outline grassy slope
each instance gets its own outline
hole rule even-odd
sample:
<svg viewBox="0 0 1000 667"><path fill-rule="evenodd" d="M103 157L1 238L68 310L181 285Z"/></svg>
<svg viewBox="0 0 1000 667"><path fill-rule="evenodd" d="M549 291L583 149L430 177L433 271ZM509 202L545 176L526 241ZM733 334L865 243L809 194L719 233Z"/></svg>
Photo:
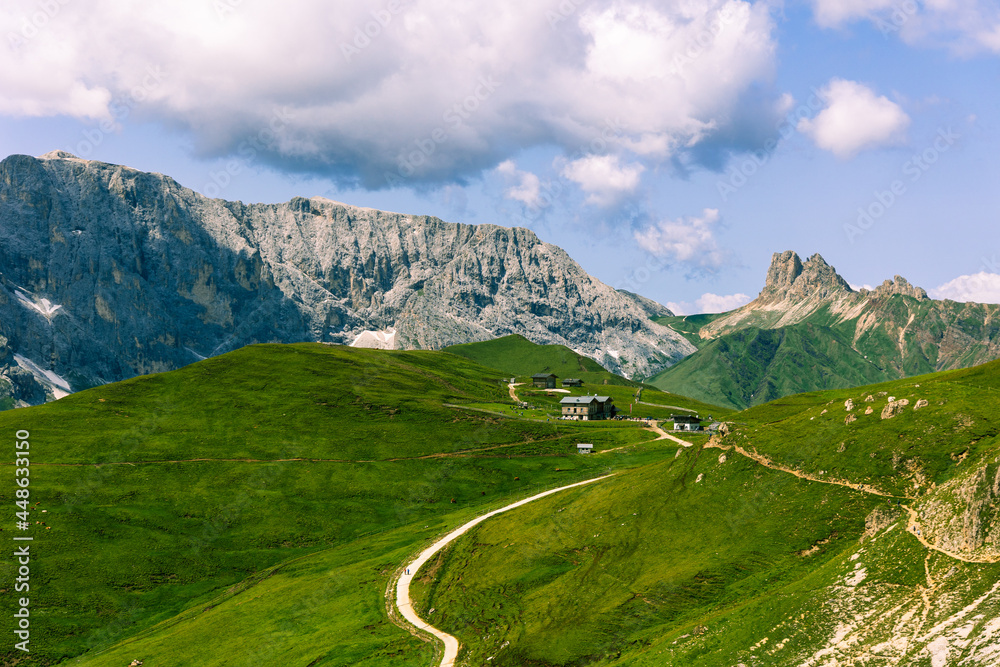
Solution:
<svg viewBox="0 0 1000 667"><path fill-rule="evenodd" d="M805 391L857 386L885 379L885 372L851 347L851 339L832 329L812 324L801 324L779 329L748 329L725 335L704 344L698 352L650 379L649 383L659 388L709 402L713 401L738 409L761 404L780 397Z"/></svg>
<svg viewBox="0 0 1000 667"><path fill-rule="evenodd" d="M518 666L580 664L629 652L665 635L673 638L707 622L721 610L732 609L779 590L846 549L864 528L864 517L876 502L864 495L838 487L827 487L763 469L740 456L719 463L720 451L690 449L675 459L519 510L517 514L485 524L431 565L441 568L421 593L420 609L438 608L432 618L470 645L470 664L482 664L488 656L497 656L490 664ZM837 535L815 555L804 560L795 553Z"/></svg>
<svg viewBox="0 0 1000 667"><path fill-rule="evenodd" d="M987 595L1000 576L1000 565L968 564L923 548L906 530L895 501L769 469L731 451L687 449L674 461L659 463L524 509L485 524L442 554L418 597L419 608L437 607L434 618L468 644L471 664L520 665L572 665L583 664L708 666L825 664L813 655L822 650L844 657L897 653L902 664L930 665L935 641L949 641L975 664L995 664L969 654L970 643L988 644L991 620L1000 617L1000 601ZM739 445L766 455L780 464L819 476L872 484L891 493L920 497L903 501L923 507L937 499L935 487L990 463L1000 454L996 423L1000 423L1000 361L977 368L897 381L878 386L793 396L736 415L736 431L720 441L725 446ZM860 543L870 509L895 512L874 540ZM889 395L912 400L902 413L885 421L879 417ZM957 612L974 603L982 614L970 622ZM854 399L856 421L845 425L847 398ZM935 582L927 607L924 602L928 576ZM919 397L931 404L914 412ZM858 640L841 644L846 633ZM913 635L910 644L896 640Z"/></svg>
<svg viewBox="0 0 1000 667"><path fill-rule="evenodd" d="M608 458L572 455L582 434L600 450L647 441L652 435L634 428L597 429L500 417L444 406L506 400L506 386L496 381L496 372L452 355L433 352L385 352L306 344L254 346L175 371L91 389L47 405L1 414L5 430L29 429L32 443L32 521L45 521L33 527L32 608L34 649L29 665L105 648L190 607L203 608L223 590L284 561L336 546L330 558L344 558L354 544L382 566L399 555L383 556L365 534L400 527L413 544L443 529L454 515L547 484L593 476L611 467L634 465L656 455L655 449L629 448ZM199 648L205 663L191 662L183 648L195 626L176 627L154 638L159 664L212 664L216 656L254 645L245 628L260 628L270 642L289 650L300 642L288 629L263 630L272 621L250 616L245 624ZM339 642L355 642L351 622L315 620L334 651L319 664L336 664ZM378 579L371 570L333 559L331 567L353 572L350 587L357 592ZM389 625L379 630L372 646L408 646L406 633ZM368 588L358 596L328 601L332 605L372 604ZM10 576L15 565L7 555L0 560L4 576ZM306 593L323 584L323 579L302 578Z"/></svg>

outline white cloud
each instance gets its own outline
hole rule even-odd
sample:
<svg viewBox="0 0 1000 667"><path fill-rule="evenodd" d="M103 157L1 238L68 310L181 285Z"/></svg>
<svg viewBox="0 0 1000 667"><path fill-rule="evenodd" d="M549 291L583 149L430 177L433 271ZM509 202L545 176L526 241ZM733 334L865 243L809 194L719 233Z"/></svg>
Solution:
<svg viewBox="0 0 1000 667"><path fill-rule="evenodd" d="M125 100L131 120L156 122L189 134L199 155L233 155L262 132L269 138L254 148L255 158L283 170L320 174L376 188L386 186L386 174L402 172L403 183L443 183L473 177L530 147L557 146L572 160L587 154L638 154L645 169L686 155L704 159L698 148L721 155L758 148L778 132L777 94L754 95L774 79L775 28L768 4L739 0L692 0L652 3L641 0L590 0L584 5L557 0L512 0L498 4L467 0L406 0L394 15L385 0L299 0L282 4L247 0L175 0L169 3L137 3L124 0L54 1L6 0L0 8L0 38L6 42L0 50L0 114L17 117L64 115L87 119L121 117L111 102ZM150 71L163 72L155 86L144 85ZM269 129L278 109L288 121Z"/></svg>
<svg viewBox="0 0 1000 667"><path fill-rule="evenodd" d="M857 82L834 78L819 94L827 106L812 119L802 119L799 123L797 129L811 138L817 146L845 159L855 155L862 150L891 145L897 145L905 141L905 133L910 123L910 118L899 106L884 96L878 96L869 88Z"/></svg>
<svg viewBox="0 0 1000 667"><path fill-rule="evenodd" d="M687 315L728 312L744 305L753 300L751 296L740 293L728 295L717 295L713 293L705 293L693 303L687 302L667 302L667 307L677 315Z"/></svg>
<svg viewBox="0 0 1000 667"><path fill-rule="evenodd" d="M613 204L624 195L635 191L641 181L640 177L645 168L641 164L635 163L623 165L618 157L613 155L588 156L566 164L561 171L562 176L577 183L588 195L587 203L605 206Z"/></svg>
<svg viewBox="0 0 1000 667"><path fill-rule="evenodd" d="M665 257L700 269L709 270L718 269L726 260L727 254L718 247L714 230L720 220L719 210L715 209L705 209L700 217L688 217L675 220L665 220L641 230L634 232L634 238L640 247L655 255Z"/></svg>
<svg viewBox="0 0 1000 667"><path fill-rule="evenodd" d="M907 43L943 47L962 55L989 52L1000 54L1000 8L994 0L905 0L813 0L816 22L823 27L836 28L858 20L869 20L887 37L897 35Z"/></svg>
<svg viewBox="0 0 1000 667"><path fill-rule="evenodd" d="M541 196L541 182L538 176L531 172L518 170L513 160L505 160L495 169L510 185L505 189L504 194L507 198L520 202L530 208L536 208L542 206L543 202Z"/></svg>
<svg viewBox="0 0 1000 667"><path fill-rule="evenodd" d="M1000 304L1000 274L983 272L971 275L963 275L936 288L929 291L931 297L937 299L949 299L961 302L970 302L996 304Z"/></svg>

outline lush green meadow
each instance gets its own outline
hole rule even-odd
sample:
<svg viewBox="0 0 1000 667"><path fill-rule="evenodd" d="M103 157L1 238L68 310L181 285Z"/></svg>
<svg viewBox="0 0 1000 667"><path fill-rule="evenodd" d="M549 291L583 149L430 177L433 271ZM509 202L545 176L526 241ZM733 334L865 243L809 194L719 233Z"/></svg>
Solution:
<svg viewBox="0 0 1000 667"><path fill-rule="evenodd" d="M974 520L987 527L997 524L987 487L964 486L987 498L982 509L967 510L971 491L955 492L966 500L956 502L936 489L952 480L993 478L1000 449L997 435L1000 362L979 367L860 388L792 396L732 416L730 435L714 438L711 448L682 449L672 458L524 507L483 524L432 560L417 589L417 607L467 646L463 665L555 665L701 666L826 664L821 656L842 655L898 655L901 664L930 665L933 652L969 658L968 664L995 664L968 647L986 645L1000 612L1000 601L991 595L1000 580L1000 563L963 561L924 547L907 531L902 503L927 512L946 512L944 527ZM814 482L739 455L737 446L772 460L775 465L817 477ZM963 623L971 608L981 613L947 644L937 628ZM911 401L890 418L881 419L890 397ZM867 484L895 495L887 497L840 485L838 481Z"/></svg>
<svg viewBox="0 0 1000 667"><path fill-rule="evenodd" d="M142 647L146 665L211 664L253 648L256 641L276 642L326 664L353 664L337 657L371 653L371 664L403 664L391 655L410 654L408 633L388 623L371 599L382 600L378 573L462 518L548 485L575 481L672 455L641 428L543 422L470 410L468 406L509 401L505 382L492 370L448 353L384 352L307 344L254 346L178 370L91 389L50 404L0 414L5 430L31 432L32 608L32 652L25 664L46 664L104 650L141 632L145 641L98 655L93 664L115 664L128 648ZM279 608L263 607L209 642L227 622L215 598L244 581L260 586L302 587L297 593L268 594L264 600L311 595L333 568L356 597L332 593L323 605L367 606L362 627L381 614L374 645L356 638L351 619L309 621L326 637L324 645L294 648L300 631L271 625ZM583 435L608 455L581 457L574 452ZM4 531L13 530L13 483L2 486L12 515ZM302 557L298 565L257 581L269 569ZM7 554L0 561L5 577L11 577L15 564ZM226 604L244 614L246 594Z"/></svg>

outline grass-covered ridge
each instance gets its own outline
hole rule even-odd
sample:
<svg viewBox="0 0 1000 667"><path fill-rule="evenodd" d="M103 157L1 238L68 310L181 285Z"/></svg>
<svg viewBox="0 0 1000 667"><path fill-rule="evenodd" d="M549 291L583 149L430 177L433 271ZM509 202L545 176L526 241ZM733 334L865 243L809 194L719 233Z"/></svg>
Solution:
<svg viewBox="0 0 1000 667"><path fill-rule="evenodd" d="M716 402L734 409L742 409L801 392L857 386L886 379L886 371L853 348L851 338L829 327L807 323L776 329L749 328L704 341L698 352L647 381L658 388L709 402Z"/></svg>
<svg viewBox="0 0 1000 667"><path fill-rule="evenodd" d="M485 366L499 369L511 376L528 377L537 373L555 373L560 379L578 378L591 385L608 384L634 386L638 384L608 371L597 362L562 345L538 345L517 334L513 334L487 341L450 346L444 351L470 359Z"/></svg>
<svg viewBox="0 0 1000 667"><path fill-rule="evenodd" d="M380 604L385 581L398 558L471 512L544 485L573 481L657 458L657 446L635 446L656 436L637 427L551 423L466 409L462 406L511 402L499 372L448 353L370 350L303 344L252 346L177 370L86 390L49 404L0 414L0 424L9 432L31 431L32 586L33 651L22 664L49 664L88 652L87 665L117 665L124 654L109 648L142 632L144 652L145 665L251 664L261 641L302 664L407 664L424 646L386 620ZM584 436L598 451L616 449L614 454L580 457L574 447ZM274 620L289 594L295 620L291 625ZM303 650L311 632L327 641L322 651ZM0 558L4 575L10 577L16 564L7 555ZM294 603L326 590L306 611ZM298 564L261 578L271 568L304 557ZM329 571L340 572L337 586L327 587ZM226 626L225 616L242 619L239 625ZM2 487L8 499L14 490L9 482Z"/></svg>

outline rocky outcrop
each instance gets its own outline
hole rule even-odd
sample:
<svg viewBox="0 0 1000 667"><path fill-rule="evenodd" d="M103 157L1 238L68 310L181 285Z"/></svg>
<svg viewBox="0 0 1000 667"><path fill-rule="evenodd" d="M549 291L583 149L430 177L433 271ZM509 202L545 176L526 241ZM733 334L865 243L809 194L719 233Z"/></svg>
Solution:
<svg viewBox="0 0 1000 667"><path fill-rule="evenodd" d="M919 520L932 544L947 551L972 559L1000 560L1000 466L995 461L977 467L937 488L919 508Z"/></svg>
<svg viewBox="0 0 1000 667"><path fill-rule="evenodd" d="M349 206L321 198L295 198L284 204L247 204L203 197L166 177L56 152L37 158L17 155L0 162L0 332L9 338L11 350L78 388L177 367L251 343L315 341L348 344L364 331L396 330L396 346L408 348L434 348L518 333L535 342L564 344L624 374L648 375L695 351L678 333L649 321L649 313L664 308L635 295L619 292L590 276L558 247L542 242L530 230L489 225L474 226Z"/></svg>
<svg viewBox="0 0 1000 667"><path fill-rule="evenodd" d="M901 413L905 407L909 405L910 401L907 399L894 400L890 399L886 406L882 409L881 416L882 420L890 419Z"/></svg>
<svg viewBox="0 0 1000 667"><path fill-rule="evenodd" d="M885 298L895 295L900 295L905 296L919 300L926 300L929 298L925 290L919 287L911 285L906 279L897 274L892 281L886 280L877 288L873 291L865 290L861 290L862 295L872 294L877 298Z"/></svg>
<svg viewBox="0 0 1000 667"><path fill-rule="evenodd" d="M753 302L729 312L712 316L696 333L703 341L695 354L683 364L665 371L649 381L661 389L737 409L756 405L792 393L856 386L980 364L1000 358L1000 305L930 300L925 291L898 276L875 289L854 289L818 254L803 262L795 252L774 253L764 287ZM686 331L690 332L695 318L685 320Z"/></svg>

